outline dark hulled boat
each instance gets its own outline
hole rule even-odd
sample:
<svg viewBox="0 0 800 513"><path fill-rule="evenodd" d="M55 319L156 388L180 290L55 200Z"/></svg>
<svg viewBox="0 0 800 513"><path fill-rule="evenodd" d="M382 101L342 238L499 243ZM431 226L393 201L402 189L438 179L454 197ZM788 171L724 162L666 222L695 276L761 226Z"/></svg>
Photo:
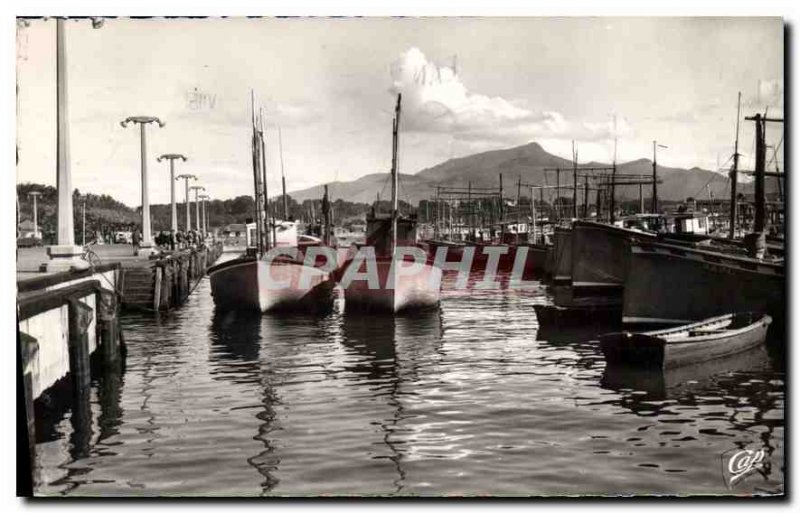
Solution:
<svg viewBox="0 0 800 513"><path fill-rule="evenodd" d="M680 324L737 311L762 311L782 319L785 306L785 284L783 264L751 258L701 250L688 247L649 242L632 244L623 300L623 323L671 323Z"/></svg>
<svg viewBox="0 0 800 513"><path fill-rule="evenodd" d="M554 242L553 246L552 265L552 283L555 285L570 285L572 281L572 234L570 228L558 227L554 227L553 236Z"/></svg>
<svg viewBox="0 0 800 513"><path fill-rule="evenodd" d="M628 268L627 264L631 240L655 240L655 234L597 222L580 220L574 222L572 228L572 286L576 289L612 294L621 294Z"/></svg>

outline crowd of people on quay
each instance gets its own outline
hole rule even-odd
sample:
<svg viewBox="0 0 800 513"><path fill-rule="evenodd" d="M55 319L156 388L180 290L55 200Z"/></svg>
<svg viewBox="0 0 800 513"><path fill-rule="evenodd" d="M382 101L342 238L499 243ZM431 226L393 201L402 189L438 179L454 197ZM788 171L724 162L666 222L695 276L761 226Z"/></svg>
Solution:
<svg viewBox="0 0 800 513"><path fill-rule="evenodd" d="M159 250L166 251L172 251L196 248L201 248L213 243L216 239L215 235L210 233L203 233L197 230L192 230L188 231L178 230L177 232L169 231L161 231L156 233L153 238L153 242ZM137 229L132 232L131 239L134 255L138 255L143 238L140 230Z"/></svg>

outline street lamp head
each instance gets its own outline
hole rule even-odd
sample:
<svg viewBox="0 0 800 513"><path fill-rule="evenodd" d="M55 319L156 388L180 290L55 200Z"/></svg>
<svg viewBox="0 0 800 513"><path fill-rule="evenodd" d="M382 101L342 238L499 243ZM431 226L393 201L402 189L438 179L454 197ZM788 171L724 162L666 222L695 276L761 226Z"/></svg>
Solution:
<svg viewBox="0 0 800 513"><path fill-rule="evenodd" d="M157 161L160 162L165 159L173 160L180 159L184 161L185 161L189 160L184 155L180 154L164 154L158 157L157 156Z"/></svg>
<svg viewBox="0 0 800 513"><path fill-rule="evenodd" d="M150 116L132 116L127 118L121 122L121 126L124 128L130 123L147 124L155 122L161 127L164 127L166 123L161 121L158 117Z"/></svg>
<svg viewBox="0 0 800 513"><path fill-rule="evenodd" d="M28 193L28 196L35 196L33 197L41 196L42 194L41 192L37 191L32 191Z"/></svg>
<svg viewBox="0 0 800 513"><path fill-rule="evenodd" d="M191 174L181 174L176 177L176 180L185 179L189 180L187 179L197 180L197 178L195 175Z"/></svg>

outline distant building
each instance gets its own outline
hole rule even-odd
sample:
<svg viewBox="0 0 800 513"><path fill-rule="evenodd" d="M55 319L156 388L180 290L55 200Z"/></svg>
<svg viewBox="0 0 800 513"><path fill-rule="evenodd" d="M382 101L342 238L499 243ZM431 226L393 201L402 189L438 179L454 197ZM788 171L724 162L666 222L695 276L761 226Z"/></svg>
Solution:
<svg viewBox="0 0 800 513"><path fill-rule="evenodd" d="M247 247L247 225L242 223L233 223L220 228L221 239L224 246L236 246Z"/></svg>
<svg viewBox="0 0 800 513"><path fill-rule="evenodd" d="M36 226L31 220L27 219L19 223L18 228L19 234L19 238L32 238L36 237L37 233Z"/></svg>

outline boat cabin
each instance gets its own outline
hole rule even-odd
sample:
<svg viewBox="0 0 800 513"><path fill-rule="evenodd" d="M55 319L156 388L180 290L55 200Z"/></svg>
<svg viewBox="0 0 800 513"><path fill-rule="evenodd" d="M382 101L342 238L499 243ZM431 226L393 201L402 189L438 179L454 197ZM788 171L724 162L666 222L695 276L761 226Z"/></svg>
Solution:
<svg viewBox="0 0 800 513"><path fill-rule="evenodd" d="M708 214L699 212L679 212L681 213L663 214L636 214L617 221L613 224L617 226L629 229L658 233L684 233L705 235L709 233L709 225Z"/></svg>
<svg viewBox="0 0 800 513"><path fill-rule="evenodd" d="M667 230L673 233L688 233L705 235L709 233L709 229L708 214L697 212L687 212L685 213L677 213L670 216L664 216L669 220L671 220L672 230Z"/></svg>
<svg viewBox="0 0 800 513"><path fill-rule="evenodd" d="M276 220L276 222L268 224L270 247L298 247L298 229L296 221L284 221ZM256 223L247 223L247 247L257 247L257 238Z"/></svg>
<svg viewBox="0 0 800 513"><path fill-rule="evenodd" d="M376 255L389 255L391 248L391 213L381 213L373 214L367 215L366 245L375 247ZM417 221L416 216L399 216L397 222L397 246L417 244Z"/></svg>

